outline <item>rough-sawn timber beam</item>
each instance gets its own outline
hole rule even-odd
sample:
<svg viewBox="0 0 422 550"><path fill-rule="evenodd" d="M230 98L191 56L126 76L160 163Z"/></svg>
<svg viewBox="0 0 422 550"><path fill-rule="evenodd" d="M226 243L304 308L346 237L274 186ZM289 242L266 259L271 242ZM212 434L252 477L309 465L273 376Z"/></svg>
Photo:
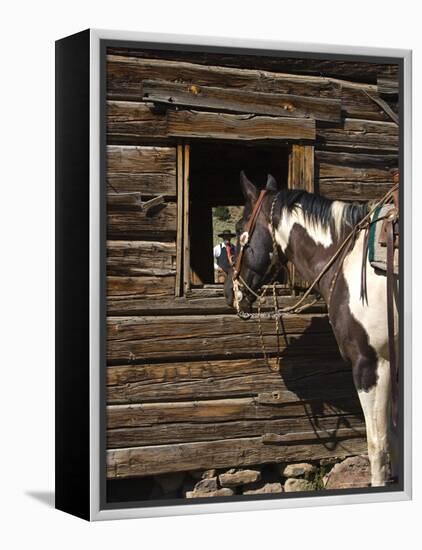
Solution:
<svg viewBox="0 0 422 550"><path fill-rule="evenodd" d="M367 447L365 434L354 429L343 428L337 430L334 437L325 433L312 432L292 434L289 443L282 445L269 445L264 443L261 437L231 439L209 442L201 442L116 449L107 451L107 475L108 479L134 477L140 475L149 475L158 474L174 471L183 471L197 469L220 468L296 460L315 460L335 456L344 457L365 452Z"/></svg>
<svg viewBox="0 0 422 550"><path fill-rule="evenodd" d="M314 140L316 135L315 120L306 118L289 118L245 115L236 115L217 113L207 113L192 111L170 111L168 115L168 135L178 137L257 141L282 140Z"/></svg>
<svg viewBox="0 0 422 550"><path fill-rule="evenodd" d="M238 90L216 87L201 86L193 84L168 82L164 81L148 80L143 82L144 100L159 103L209 109L274 116L289 117L306 117L328 122L341 122L341 100L288 94L263 93L246 90Z"/></svg>

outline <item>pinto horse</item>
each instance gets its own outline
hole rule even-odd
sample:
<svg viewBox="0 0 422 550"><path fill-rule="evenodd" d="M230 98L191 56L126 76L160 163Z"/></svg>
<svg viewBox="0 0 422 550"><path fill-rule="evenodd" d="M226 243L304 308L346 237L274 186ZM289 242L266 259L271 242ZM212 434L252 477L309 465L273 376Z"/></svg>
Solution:
<svg viewBox="0 0 422 550"><path fill-rule="evenodd" d="M313 281L356 225L369 211L369 204L352 204L327 198L301 190L278 190L276 180L269 174L265 193L259 191L242 171L240 181L245 202L243 214L236 227L238 237L237 250L241 251L241 258L231 275L226 279L225 293L228 303L240 312L249 312L262 286L270 282L278 268L290 260L304 280ZM361 277L364 234L361 230L344 255L340 254L318 283L317 290L327 303L329 319L342 357L352 366L353 379L363 411L366 427L372 486L384 486L388 480L388 476L397 477L397 432L392 420L390 374L385 275L373 269L366 258L366 300L361 299ZM396 328L398 314L396 301L394 311Z"/></svg>

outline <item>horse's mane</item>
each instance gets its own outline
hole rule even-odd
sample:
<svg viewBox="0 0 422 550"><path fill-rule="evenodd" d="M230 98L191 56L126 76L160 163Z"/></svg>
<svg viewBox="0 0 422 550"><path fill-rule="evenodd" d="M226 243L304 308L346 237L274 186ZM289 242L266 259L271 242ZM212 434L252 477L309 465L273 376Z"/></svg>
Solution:
<svg viewBox="0 0 422 550"><path fill-rule="evenodd" d="M340 214L340 222L342 230L353 227L369 212L367 203L347 203L326 198L320 195L297 189L283 189L279 193L281 208L291 212L296 208L300 207L306 219L314 224L319 223L325 230L334 224L337 228L339 220L337 219ZM334 208L333 205L340 206L340 208Z"/></svg>

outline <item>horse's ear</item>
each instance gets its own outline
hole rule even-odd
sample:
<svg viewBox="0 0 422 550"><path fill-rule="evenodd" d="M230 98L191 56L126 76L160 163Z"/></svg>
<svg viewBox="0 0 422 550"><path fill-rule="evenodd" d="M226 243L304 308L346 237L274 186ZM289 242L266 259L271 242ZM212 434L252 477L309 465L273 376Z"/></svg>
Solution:
<svg viewBox="0 0 422 550"><path fill-rule="evenodd" d="M258 195L258 190L255 186L247 177L243 169L240 174L240 181L241 189L246 200L253 204L257 201Z"/></svg>
<svg viewBox="0 0 422 550"><path fill-rule="evenodd" d="M276 179L270 174L269 173L267 177L266 190L269 191L278 191L278 187Z"/></svg>

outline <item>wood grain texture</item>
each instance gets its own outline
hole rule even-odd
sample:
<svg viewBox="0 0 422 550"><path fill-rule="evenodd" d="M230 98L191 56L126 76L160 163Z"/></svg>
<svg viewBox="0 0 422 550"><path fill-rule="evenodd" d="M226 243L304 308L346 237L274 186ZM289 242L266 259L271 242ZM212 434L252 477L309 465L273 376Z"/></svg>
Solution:
<svg viewBox="0 0 422 550"><path fill-rule="evenodd" d="M395 153L387 153L369 154L361 152L356 152L326 151L315 149L315 157L317 162L337 165L341 166L345 165L351 167L357 167L376 168L385 170L397 167L398 161L398 155Z"/></svg>
<svg viewBox="0 0 422 550"><path fill-rule="evenodd" d="M254 55L242 54L199 52L189 52L162 50L146 50L120 47L118 48L108 48L107 53L111 55L130 57L138 57L148 59L166 59L174 61L188 61L196 64L263 70L285 73L330 77L374 84L377 84L377 76L385 71L393 71L398 65L389 65L358 61L342 61L338 60L268 56L263 52L258 56Z"/></svg>
<svg viewBox="0 0 422 550"><path fill-rule="evenodd" d="M328 122L341 122L341 101L337 99L331 99L315 97L267 93L187 84L164 81L156 81L148 80L143 82L144 100L162 104L212 110L286 117L305 117Z"/></svg>
<svg viewBox="0 0 422 550"><path fill-rule="evenodd" d="M179 144L177 146L177 163L176 167L177 171L177 224L176 247L176 268L175 291L175 296L178 298L182 296L183 292L183 191L183 145Z"/></svg>
<svg viewBox="0 0 422 550"><path fill-rule="evenodd" d="M142 82L146 80L163 80L173 82L183 82L203 86L213 86L234 89L244 89L260 92L300 95L314 97L340 97L340 84L323 77L286 74L268 71L230 68L210 65L204 66L189 62L183 62L161 59L147 59L131 57L107 55L107 94L109 99L136 101L142 101L143 95Z"/></svg>
<svg viewBox="0 0 422 550"><path fill-rule="evenodd" d="M183 359L187 357L194 359L242 357L250 357L256 354L263 356L257 321L253 320L246 322L233 315L215 315L211 316L199 315L181 316L145 317L109 317L107 325L108 334L107 355L108 362L113 365L147 362L152 359ZM284 321L286 336L280 340L280 348L282 352L294 355L323 355L328 358L332 354L338 355L338 350L325 315L289 315ZM270 352L275 352L277 348L276 334L273 320L267 319L262 323L266 348Z"/></svg>
<svg viewBox="0 0 422 550"><path fill-rule="evenodd" d="M344 152L351 152L360 150L364 152L369 150L380 151L393 152L397 153L398 149L399 137L397 125L391 122L380 122L369 120L346 119L342 128L319 128L317 135L317 144L318 149L323 149L340 150Z"/></svg>
<svg viewBox="0 0 422 550"><path fill-rule="evenodd" d="M174 293L174 276L162 277L150 277L146 276L134 277L125 277L107 276L107 292L109 296L113 296L117 301L122 294L126 300L130 296L135 298L141 296L158 298L172 296Z"/></svg>
<svg viewBox="0 0 422 550"><path fill-rule="evenodd" d="M124 174L136 172L147 173L156 173L160 174L169 172L175 176L176 170L176 149L172 147L125 146L107 146L107 168L110 173L114 172Z"/></svg>
<svg viewBox="0 0 422 550"><path fill-rule="evenodd" d="M391 188L391 184L387 183L346 182L333 184L333 182L329 180L321 180L319 186L319 191L321 195L334 200L355 201L363 201L379 199L383 197Z"/></svg>
<svg viewBox="0 0 422 550"><path fill-rule="evenodd" d="M132 296L126 296L121 295L117 301L112 295L107 298L107 307L108 315L120 316L147 315L171 315L200 314L207 315L228 313L233 315L233 308L230 307L223 296L207 296L205 292L203 295L184 297L170 297L157 300L150 296L140 296L136 298ZM285 307L293 305L297 298L295 297L283 297L278 299L279 307ZM310 313L326 313L326 308L325 303L321 301L307 311ZM272 304L267 307L263 307L262 311L272 308Z"/></svg>
<svg viewBox="0 0 422 550"><path fill-rule="evenodd" d="M288 187L291 189L303 189L309 192L314 192L314 145L303 145L293 144L289 156L289 164Z"/></svg>
<svg viewBox="0 0 422 550"><path fill-rule="evenodd" d="M182 268L183 278L182 285L185 293L189 291L191 282L190 274L191 272L191 262L190 243L192 228L189 227L190 215L190 204L191 200L190 195L190 145L184 145L182 153L183 185L183 241L182 254L183 270Z"/></svg>
<svg viewBox="0 0 422 550"><path fill-rule="evenodd" d="M207 113L192 111L169 111L168 116L168 132L170 136L215 139L251 141L288 140L311 140L315 138L315 121L307 118L288 118L242 115L234 115L218 113Z"/></svg>
<svg viewBox="0 0 422 550"><path fill-rule="evenodd" d="M109 145L107 149L107 180L110 192L120 193L125 192L139 192L143 196L154 196L162 194L166 197L176 197L176 147L127 146Z"/></svg>
<svg viewBox="0 0 422 550"><path fill-rule="evenodd" d="M380 198L390 189L393 182L391 173L389 169L367 168L350 167L343 165L321 163L319 166L319 190L322 195L331 198L347 200L369 200Z"/></svg>
<svg viewBox="0 0 422 550"><path fill-rule="evenodd" d="M108 240L107 245L106 261L107 263L107 275L124 276L128 277L144 275L153 276L166 276L175 274L176 254L176 247L174 242L134 241L116 241Z"/></svg>
<svg viewBox="0 0 422 550"><path fill-rule="evenodd" d="M151 209L146 212L129 209L115 211L109 209L107 213L107 239L130 240L138 240L147 238L151 240L158 240L165 239L174 241L176 233L176 204L173 202L168 202L156 208Z"/></svg>
<svg viewBox="0 0 422 550"><path fill-rule="evenodd" d="M398 160L397 154L378 154L352 153L317 151L316 155L318 179L318 190L322 195L332 199L351 200L356 200L360 201L378 199L382 197L389 189L392 183L391 169L397 166Z"/></svg>
<svg viewBox="0 0 422 550"><path fill-rule="evenodd" d="M298 394L313 400L318 399L328 399L335 387L335 393L342 390L354 396L355 392L352 380L351 369L339 358L329 358L325 361L317 363L308 357L291 359L287 357L281 360L279 371L271 370L262 358L206 361L177 361L170 363L114 366L107 369L107 400L108 404L143 403L162 401L173 401L252 396L260 392L268 392L274 397L274 403L298 401ZM276 360L272 359L272 364L276 367Z"/></svg>
<svg viewBox="0 0 422 550"><path fill-rule="evenodd" d="M262 420L302 416L306 414L304 404L296 397L295 401L291 400L278 404L260 404L257 397L240 398L212 399L213 400L166 403L146 403L126 405L111 405L107 407L107 425L109 429L154 426L158 429L161 424L184 422L197 423L208 423L225 422L239 420ZM351 398L340 391L335 391L331 401L344 400L345 406L350 405ZM319 406L320 414L332 412L332 406L324 403ZM355 397L354 405L355 411L359 410L358 402Z"/></svg>
<svg viewBox="0 0 422 550"><path fill-rule="evenodd" d="M107 448L135 447L141 445L149 445L176 444L195 441L215 441L236 438L263 436L269 433L273 433L283 437L287 441L291 435L300 432L311 431L316 428L321 431L330 432L334 435L337 430L343 427L351 427L364 432L365 428L358 407L354 414L337 413L324 416L316 414L312 417L312 409L308 406L310 414L301 416L276 419L227 421L212 423L187 422L138 427L108 429L107 435Z"/></svg>
<svg viewBox="0 0 422 550"><path fill-rule="evenodd" d="M376 121L381 121L390 122L390 118L379 105L370 98L367 94L378 96L377 90L377 86L360 86L350 82L342 83L341 95L342 111L344 117L349 118L366 119ZM393 102L390 106L396 110L397 108L397 104Z"/></svg>
<svg viewBox="0 0 422 550"><path fill-rule="evenodd" d="M382 95L391 97L392 95L395 99L399 92L399 70L398 65L385 65L380 68L377 74L377 85L378 93Z"/></svg>
<svg viewBox="0 0 422 550"><path fill-rule="evenodd" d="M182 471L198 469L219 468L281 462L315 460L335 456L340 458L366 451L366 438L361 432L352 428L345 428L336 431L335 436L325 433L316 432L295 433L290 438L290 442L283 445L268 445L264 444L261 437L251 438L228 439L214 442L202 442L108 450L107 455L107 478L123 478L164 473L171 471Z"/></svg>
<svg viewBox="0 0 422 550"><path fill-rule="evenodd" d="M115 141L126 143L136 142L137 140L150 139L163 139L167 137L167 119L165 114L156 112L153 104L125 101L108 101L106 113L107 129L107 136L109 143Z"/></svg>

